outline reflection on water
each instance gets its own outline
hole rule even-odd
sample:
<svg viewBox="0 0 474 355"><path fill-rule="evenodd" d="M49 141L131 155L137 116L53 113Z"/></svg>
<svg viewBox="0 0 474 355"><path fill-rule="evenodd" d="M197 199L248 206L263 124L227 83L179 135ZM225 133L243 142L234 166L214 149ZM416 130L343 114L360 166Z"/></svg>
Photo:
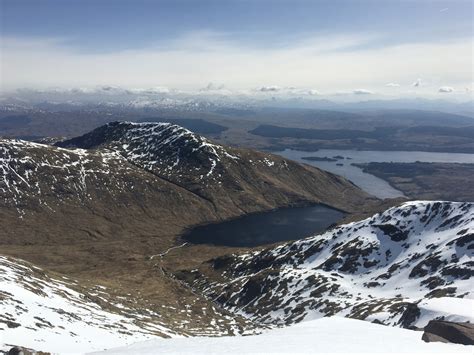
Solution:
<svg viewBox="0 0 474 355"><path fill-rule="evenodd" d="M216 224L211 224L197 227L191 230L182 237L186 241L198 244L212 244L217 245L250 247L284 241L299 239L319 233L323 231L332 224L340 220L345 215L341 212L322 205L315 206L288 208L284 208L268 212L248 215L240 218L225 222Z"/></svg>
<svg viewBox="0 0 474 355"><path fill-rule="evenodd" d="M373 195L380 198L390 198L403 196L402 192L390 186L386 181L372 175L365 173L359 168L352 165L352 163L389 162L405 163L416 162L461 163L474 163L474 154L452 153L445 153L410 151L368 151L346 150L336 150L324 149L314 152L308 152L286 149L288 150L273 153L293 160L315 166L322 169L345 177L364 190ZM321 158L328 157L336 161L314 160L305 160L301 157L317 157Z"/></svg>

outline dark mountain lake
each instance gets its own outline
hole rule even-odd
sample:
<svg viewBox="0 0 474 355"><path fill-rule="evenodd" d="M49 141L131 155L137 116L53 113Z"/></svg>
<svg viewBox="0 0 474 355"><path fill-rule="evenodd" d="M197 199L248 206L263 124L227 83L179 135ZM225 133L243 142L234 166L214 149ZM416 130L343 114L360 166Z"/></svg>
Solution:
<svg viewBox="0 0 474 355"><path fill-rule="evenodd" d="M296 207L279 209L268 212L252 214L235 219L220 223L200 226L190 230L182 236L182 240L196 244L210 244L223 246L244 247L250 247L304 238L324 231L330 226L344 217L344 213L322 205L317 205L308 207Z"/></svg>

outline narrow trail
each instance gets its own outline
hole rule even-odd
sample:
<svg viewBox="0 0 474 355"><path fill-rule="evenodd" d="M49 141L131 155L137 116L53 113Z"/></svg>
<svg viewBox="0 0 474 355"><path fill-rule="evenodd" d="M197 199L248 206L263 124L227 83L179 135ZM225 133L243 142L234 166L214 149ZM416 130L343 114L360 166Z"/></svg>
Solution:
<svg viewBox="0 0 474 355"><path fill-rule="evenodd" d="M158 256L161 258L168 254L170 251L176 249L181 248L187 245L188 243L186 242L178 246L174 246L169 248L165 251L161 253L157 254L151 256L150 259L151 260Z"/></svg>
<svg viewBox="0 0 474 355"><path fill-rule="evenodd" d="M163 257L167 255L170 251L181 248L187 245L189 243L187 242L184 243L180 245L171 247L161 253L150 256L150 260L153 260L155 257L159 256L159 260L157 264L156 262L153 266L159 268L162 275L168 278L174 282L175 282L189 290L192 294L202 299L202 295L199 294L194 291L191 286L182 281L178 279L171 273L166 271L164 267L162 265Z"/></svg>

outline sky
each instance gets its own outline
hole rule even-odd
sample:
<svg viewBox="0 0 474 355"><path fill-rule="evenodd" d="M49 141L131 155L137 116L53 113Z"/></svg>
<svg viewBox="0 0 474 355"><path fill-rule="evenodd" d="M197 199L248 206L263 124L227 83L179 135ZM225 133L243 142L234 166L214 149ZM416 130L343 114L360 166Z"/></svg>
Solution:
<svg viewBox="0 0 474 355"><path fill-rule="evenodd" d="M247 92L271 93L292 91L312 95L363 95L468 97L473 95L473 1L401 0L339 0L317 1L289 0L285 1L181 0L0 0L1 92L25 88L37 89L58 88L91 88L99 86L117 86L140 90L157 87L191 91L210 90L238 93Z"/></svg>

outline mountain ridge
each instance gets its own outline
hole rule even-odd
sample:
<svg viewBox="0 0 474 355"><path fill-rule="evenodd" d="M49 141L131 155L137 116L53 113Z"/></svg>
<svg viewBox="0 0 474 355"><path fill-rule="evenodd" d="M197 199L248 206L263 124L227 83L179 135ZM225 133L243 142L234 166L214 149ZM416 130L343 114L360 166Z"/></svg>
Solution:
<svg viewBox="0 0 474 355"><path fill-rule="evenodd" d="M100 127L85 135L61 142L55 144L61 147L112 151L122 156L130 163L174 184L184 188L212 203L215 209L226 208L222 205L236 204L240 206L247 206L252 203L259 191L272 189L271 195L281 190L283 180L287 185L294 170L297 176L305 177L296 183L292 183L290 189L284 188L290 193L308 197L307 191L324 196L326 200L332 200L327 204L340 209L345 209L337 200L325 192L328 187L334 195L340 195L340 191L347 189L352 190L352 199L360 201L369 197L355 189L350 183L335 175L307 166L299 165L277 156L250 150L233 148L220 145L177 125L157 122L147 123L113 122ZM232 191L240 199L229 198L228 194L221 194L220 190ZM323 189L317 189L317 182L331 182L332 186L327 186ZM308 181L307 176L313 176L312 181ZM340 199L344 199L343 194Z"/></svg>

